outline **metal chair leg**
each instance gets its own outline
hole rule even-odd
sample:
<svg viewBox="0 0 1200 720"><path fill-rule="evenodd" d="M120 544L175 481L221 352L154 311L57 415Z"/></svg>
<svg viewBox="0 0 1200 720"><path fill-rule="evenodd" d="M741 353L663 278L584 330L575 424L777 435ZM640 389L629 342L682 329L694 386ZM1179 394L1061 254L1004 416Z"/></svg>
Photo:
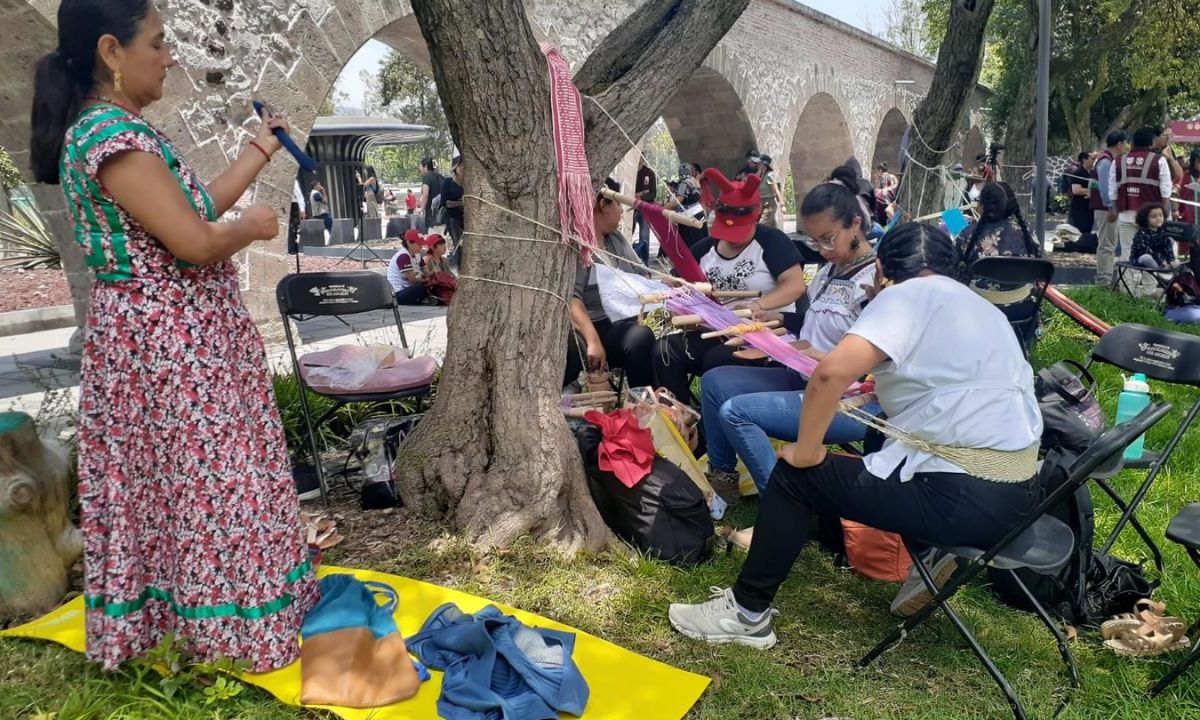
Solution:
<svg viewBox="0 0 1200 720"><path fill-rule="evenodd" d="M928 619L933 613L965 584L981 573L986 566L973 563L965 567L960 567L940 590L936 592L930 602L918 611L893 628L893 630L855 664L859 667L866 667L888 649L905 638L908 633ZM925 570L923 575L927 576L928 572L919 561L914 559L920 556L905 542L919 572ZM922 577L928 587L937 587L929 581Z"/></svg>
<svg viewBox="0 0 1200 720"><path fill-rule="evenodd" d="M1143 526L1130 506L1111 485L1107 480L1096 478L1092 479L1102 488L1122 513L1122 518L1128 520L1128 525L1132 527L1150 551L1159 579L1165 575L1165 566L1161 551L1154 540ZM1115 526L1113 531L1106 540L1105 545L1099 552L1107 553L1116 539L1121 528ZM1151 582L1154 588L1161 582L1158 578Z"/></svg>
<svg viewBox="0 0 1200 720"><path fill-rule="evenodd" d="M1034 609L1036 615L1054 636L1062 659L1068 670L1072 687L1079 688L1081 684L1080 674L1075 660L1070 650L1065 637L1057 625L1050 617L1047 612L1021 579L1015 571L1009 571L1015 581Z"/></svg>
<svg viewBox="0 0 1200 720"><path fill-rule="evenodd" d="M1168 687L1176 679L1200 659L1200 643L1195 643L1189 655L1178 663L1162 678L1150 689L1150 696L1156 696Z"/></svg>
<svg viewBox="0 0 1200 720"><path fill-rule="evenodd" d="M937 600L939 593L936 584L925 565L914 557L914 566L926 586L935 597L935 601L931 601L927 607L932 606L941 610L950 621L1000 689L1004 693L1016 720L1027 720L1027 715L1017 695L1006 678L962 621L948 604L948 598ZM953 575L951 582L947 584L947 589L953 582Z"/></svg>

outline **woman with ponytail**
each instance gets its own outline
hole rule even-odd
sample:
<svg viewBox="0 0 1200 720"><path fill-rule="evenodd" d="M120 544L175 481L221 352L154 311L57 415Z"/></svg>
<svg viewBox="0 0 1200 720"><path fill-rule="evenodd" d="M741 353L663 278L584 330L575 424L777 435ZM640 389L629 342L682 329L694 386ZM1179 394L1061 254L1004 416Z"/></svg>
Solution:
<svg viewBox="0 0 1200 720"><path fill-rule="evenodd" d="M174 61L165 42L162 16L147 0L63 0L58 11L58 48L38 62L32 112L32 166L39 182L62 184L76 236L94 275L81 371L78 453L88 656L109 669L160 644L168 634L183 639L193 660L210 662L222 657L245 660L255 672L279 668L296 660L298 627L318 595L298 522L300 514L283 433L267 371L261 338L239 295L238 273L230 258L252 243L276 237L280 218L266 205L247 206L236 218L222 219L281 147L271 131L288 126L282 119L270 116L228 169L206 185L141 112L162 96L163 83Z"/></svg>
<svg viewBox="0 0 1200 720"><path fill-rule="evenodd" d="M817 272L807 290L808 305L798 335L803 351L820 361L836 345L868 303L868 290L876 285L875 257L864 233L870 226L872 192L860 194L857 173L846 165L836 168L827 182L811 190L801 204L800 217L804 232L813 238L825 263ZM739 480L735 468L738 457L743 460L761 495L777 460L770 439L794 441L803 405L805 377L787 368L726 366L711 369L702 376L702 411L708 451L710 484L731 495ZM836 417L825 434L827 444L856 442L865 436L865 426L849 417ZM743 548L750 544L752 529L734 533L729 539ZM866 412L877 413L878 406L868 406Z"/></svg>

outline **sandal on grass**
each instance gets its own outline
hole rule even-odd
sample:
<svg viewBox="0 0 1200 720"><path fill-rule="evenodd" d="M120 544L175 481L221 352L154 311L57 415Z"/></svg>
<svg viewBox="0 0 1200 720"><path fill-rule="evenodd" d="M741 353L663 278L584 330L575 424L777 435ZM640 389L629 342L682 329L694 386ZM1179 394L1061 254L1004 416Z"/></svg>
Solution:
<svg viewBox="0 0 1200 720"><path fill-rule="evenodd" d="M1162 615L1166 610L1165 604L1145 598L1135 602L1134 612L1118 614L1101 625L1101 635L1106 640L1113 639L1125 632L1135 630L1144 625L1155 627L1165 632L1185 631L1187 626L1183 620L1176 617Z"/></svg>
<svg viewBox="0 0 1200 720"><path fill-rule="evenodd" d="M1169 632L1149 624L1145 624L1135 630L1126 630L1111 639L1105 640L1104 645L1120 656L1143 657L1152 656L1189 647L1191 642L1184 634L1184 627Z"/></svg>
<svg viewBox="0 0 1200 720"><path fill-rule="evenodd" d="M750 527L745 529L730 532L727 537L727 541L731 547L736 547L740 549L748 551L752 542L754 528Z"/></svg>

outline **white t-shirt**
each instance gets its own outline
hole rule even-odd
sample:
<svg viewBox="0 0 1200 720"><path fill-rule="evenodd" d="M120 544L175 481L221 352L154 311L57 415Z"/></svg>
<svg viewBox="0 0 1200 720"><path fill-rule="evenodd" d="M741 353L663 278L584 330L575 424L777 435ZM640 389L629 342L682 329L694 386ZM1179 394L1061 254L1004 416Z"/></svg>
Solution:
<svg viewBox="0 0 1200 720"><path fill-rule="evenodd" d="M807 294L810 303L798 339L808 341L813 348L825 352L832 350L859 316L867 299L866 291L860 286L875 284L876 264L872 261L848 278L830 278L834 264L828 263L819 269L808 287Z"/></svg>
<svg viewBox="0 0 1200 720"><path fill-rule="evenodd" d="M915 278L885 289L867 306L848 333L865 338L890 358L873 370L878 400L891 425L938 444L959 447L1019 451L1041 440L1042 421L1034 390L1033 371L1023 356L1014 333L1003 313L958 281L942 276ZM900 480L907 481L917 472L965 473L962 467L889 438L880 451L864 458L867 471L886 479L903 461Z"/></svg>
<svg viewBox="0 0 1200 720"><path fill-rule="evenodd" d="M408 250L401 248L393 257L389 262L387 276L394 292L398 292L412 285L405 275L405 271L414 270L413 260Z"/></svg>
<svg viewBox="0 0 1200 720"><path fill-rule="evenodd" d="M737 290L756 291L765 294L775 290L778 276L801 263L801 258L792 241L787 235L774 228L758 225L754 236L734 258L725 258L718 253L716 244L711 237L694 245L691 250L714 290ZM783 312L793 312L796 306L792 304L774 309Z"/></svg>

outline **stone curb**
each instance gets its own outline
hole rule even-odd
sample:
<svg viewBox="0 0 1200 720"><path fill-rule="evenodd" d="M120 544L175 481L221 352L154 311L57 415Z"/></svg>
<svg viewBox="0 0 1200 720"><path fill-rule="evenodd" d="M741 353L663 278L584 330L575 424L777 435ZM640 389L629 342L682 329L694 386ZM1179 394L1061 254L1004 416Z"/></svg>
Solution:
<svg viewBox="0 0 1200 720"><path fill-rule="evenodd" d="M51 307L20 310L0 313L0 336L10 336L34 332L70 327L75 324L75 316L73 304Z"/></svg>

